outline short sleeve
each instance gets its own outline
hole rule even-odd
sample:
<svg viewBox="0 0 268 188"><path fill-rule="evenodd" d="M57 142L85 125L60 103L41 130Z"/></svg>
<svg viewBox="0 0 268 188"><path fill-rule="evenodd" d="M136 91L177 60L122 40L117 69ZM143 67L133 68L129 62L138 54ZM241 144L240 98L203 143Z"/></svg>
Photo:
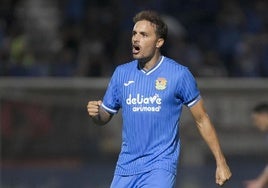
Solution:
<svg viewBox="0 0 268 188"><path fill-rule="evenodd" d="M114 72L109 83L104 96L103 99L102 107L110 113L115 114L113 113L117 113L121 106L120 93L119 82L118 80L119 76L119 72L118 67Z"/></svg>
<svg viewBox="0 0 268 188"><path fill-rule="evenodd" d="M182 101L183 104L189 107L191 107L195 104L201 99L200 92L199 90L195 79L191 72L190 72L188 68L185 67L181 74L180 81L178 87L178 96Z"/></svg>

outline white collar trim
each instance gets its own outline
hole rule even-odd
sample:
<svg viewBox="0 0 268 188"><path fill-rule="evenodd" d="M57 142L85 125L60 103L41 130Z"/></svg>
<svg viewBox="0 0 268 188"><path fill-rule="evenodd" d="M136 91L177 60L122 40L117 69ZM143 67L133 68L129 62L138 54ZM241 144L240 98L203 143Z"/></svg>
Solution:
<svg viewBox="0 0 268 188"><path fill-rule="evenodd" d="M159 62L154 68L147 72L146 71L142 69L141 71L147 75L149 75L157 69L158 69L158 66L159 68L162 63L164 59L164 56L162 56Z"/></svg>

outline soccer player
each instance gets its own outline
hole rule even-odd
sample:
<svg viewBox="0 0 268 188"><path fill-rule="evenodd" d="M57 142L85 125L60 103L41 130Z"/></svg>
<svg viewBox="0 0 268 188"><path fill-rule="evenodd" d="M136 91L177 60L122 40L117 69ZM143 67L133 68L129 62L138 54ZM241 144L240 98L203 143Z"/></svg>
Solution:
<svg viewBox="0 0 268 188"><path fill-rule="evenodd" d="M256 105L253 110L251 116L252 114L252 121L253 125L263 132L267 132L268 134L268 104L264 103L259 103L261 104ZM254 179L245 181L246 188L267 188L268 186L268 164L267 164L263 171L259 174L259 176Z"/></svg>
<svg viewBox="0 0 268 188"><path fill-rule="evenodd" d="M222 185L231 177L231 173L219 144L215 129L208 116L203 105L203 101L194 78L187 67L183 66L171 59L162 55L160 50L166 40L167 34L167 26L156 12L152 11L141 11L133 18L134 24L132 35L132 52L134 60L128 63L118 66L113 74L102 101L89 101L87 105L88 114L96 124L103 125L107 123L112 117L121 107L123 120L122 135L122 144L111 187L116 188L148 187L151 188L170 188L175 187L178 159L180 152L179 123L183 105L186 105L190 110L196 122L198 129L214 155L216 162L216 183Z"/></svg>

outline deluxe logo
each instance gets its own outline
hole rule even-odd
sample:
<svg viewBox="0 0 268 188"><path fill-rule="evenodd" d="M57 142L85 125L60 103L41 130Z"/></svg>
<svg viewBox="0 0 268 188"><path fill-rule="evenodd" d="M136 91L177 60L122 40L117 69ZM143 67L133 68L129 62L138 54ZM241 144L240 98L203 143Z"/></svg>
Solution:
<svg viewBox="0 0 268 188"><path fill-rule="evenodd" d="M136 112L139 111L152 111L159 112L161 108L162 99L160 98L158 94L155 94L154 96L146 97L142 96L144 95L138 94L134 97L133 98L131 94L128 95L130 96L126 99L126 103L129 105L135 105L132 109L132 111Z"/></svg>

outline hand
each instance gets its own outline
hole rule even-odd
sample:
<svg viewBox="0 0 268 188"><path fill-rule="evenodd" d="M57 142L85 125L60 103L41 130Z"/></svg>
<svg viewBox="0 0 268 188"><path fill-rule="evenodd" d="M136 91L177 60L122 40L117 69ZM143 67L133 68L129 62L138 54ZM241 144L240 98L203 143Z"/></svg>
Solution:
<svg viewBox="0 0 268 188"><path fill-rule="evenodd" d="M87 105L87 109L89 116L93 117L99 115L99 108L102 103L102 101L98 100L100 101L89 101Z"/></svg>
<svg viewBox="0 0 268 188"><path fill-rule="evenodd" d="M229 180L232 175L232 174L227 164L225 162L225 164L218 166L217 165L216 174L216 184L220 185L221 186L227 181Z"/></svg>

